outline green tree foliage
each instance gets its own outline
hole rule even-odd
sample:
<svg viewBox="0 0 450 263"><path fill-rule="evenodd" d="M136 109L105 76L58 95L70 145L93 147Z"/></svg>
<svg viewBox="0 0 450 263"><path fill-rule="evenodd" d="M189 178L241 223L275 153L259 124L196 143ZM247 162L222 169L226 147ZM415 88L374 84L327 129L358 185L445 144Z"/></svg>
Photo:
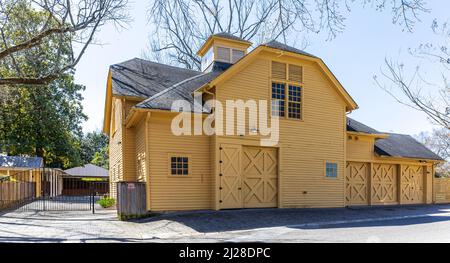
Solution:
<svg viewBox="0 0 450 263"><path fill-rule="evenodd" d="M26 85L45 85L72 71L79 62L94 39L97 32L106 24L113 24L117 26L124 26L129 20L127 12L128 0L79 0L75 1L47 0L0 0L0 62L6 70L0 71L0 86L21 84ZM46 60L35 61L42 68L37 72L29 69L28 61L25 57L28 52L49 48L44 55ZM26 28L23 25L29 21Z"/></svg>
<svg viewBox="0 0 450 263"><path fill-rule="evenodd" d="M47 166L65 168L81 164L80 147L80 140L82 136L81 123L88 118L83 114L81 106L83 86L74 84L73 71L63 74L50 84L37 86L18 85L13 87L7 86L0 87L0 136L0 151L12 155L26 155L43 157ZM52 65L51 61L58 60L62 61L71 59L71 37L51 36L45 43L14 56L6 64L5 60L0 61L0 75L7 76L17 71L16 64L20 63L20 73L26 75L38 75L51 69ZM17 41L35 34L47 19L44 13L36 11L25 1L20 1L20 4L14 4L8 11L10 23L2 29L2 37ZM58 52L53 51L58 47Z"/></svg>
<svg viewBox="0 0 450 263"><path fill-rule="evenodd" d="M83 163L86 164L91 163L98 166L108 169L109 167L108 145L109 141L108 137L104 134L100 132L88 132L83 138L81 142L81 158Z"/></svg>

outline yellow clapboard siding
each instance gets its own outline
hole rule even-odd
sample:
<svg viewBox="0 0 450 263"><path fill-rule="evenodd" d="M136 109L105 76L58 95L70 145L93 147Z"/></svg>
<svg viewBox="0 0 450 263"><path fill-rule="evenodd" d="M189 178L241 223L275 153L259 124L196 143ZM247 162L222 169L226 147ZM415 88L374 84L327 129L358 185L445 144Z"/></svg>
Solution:
<svg viewBox="0 0 450 263"><path fill-rule="evenodd" d="M149 127L147 131L149 140L148 147L150 179L149 185L150 189L150 196L151 210L160 211L180 210L203 209L213 209L212 196L212 185L213 181L211 177L210 140L209 136L183 136L177 137L171 133L171 119L167 118L150 118ZM170 176L169 171L169 154L177 154L189 156L189 160L190 174L185 177Z"/></svg>
<svg viewBox="0 0 450 263"><path fill-rule="evenodd" d="M123 151L121 141L122 143L122 129L119 125L115 133L112 132L110 136L109 149L110 162L109 163L110 187L110 196L116 199L117 190L116 183L123 180L123 169L122 171L123 164L123 160L122 156ZM113 98L113 109L111 113L112 118L117 118L114 116L120 116L122 111L122 101L119 99ZM110 125L113 126L116 122L121 120L114 120ZM111 131L115 130L111 126Z"/></svg>
<svg viewBox="0 0 450 263"><path fill-rule="evenodd" d="M319 68L311 63L299 61L304 70L304 90L303 121L293 120L280 120L280 143L282 150L282 160L280 160L280 175L281 207L317 207L344 206L343 192L344 188L344 151L345 115L344 104L339 98L337 94L331 87L331 83L325 79ZM245 101L250 99L257 100L267 100L270 104L271 96L270 66L272 61L268 59L257 59L237 75L217 87L217 99L221 101L241 99ZM338 179L325 178L324 162L328 160L338 163Z"/></svg>
<svg viewBox="0 0 450 263"><path fill-rule="evenodd" d="M261 136L238 135L198 136L174 136L170 130L171 121L175 114L158 110L131 110L137 102L114 98L113 108L111 114L112 119L118 114L120 124L110 142L110 173L117 174L115 181L145 181L147 185L147 208L153 211L161 211L236 208L247 207L245 202L236 201L233 205L222 202L223 173L223 145L228 145L232 149L241 149L242 154L255 151L276 153L277 169L260 174L270 174L271 185L276 185L276 189L271 189L277 196L276 200L269 194L264 206L285 208L340 207L351 205L395 204L414 196L409 203L419 203L423 192L423 202L429 203L438 196L433 195L433 166L412 159L378 157L374 152L375 137L348 135L346 129L346 115L348 111L356 109L356 104L322 62L317 59L293 55L285 52L255 51L204 87L208 92L208 99L214 97L222 103L226 112L226 101L266 100L269 115L271 113L272 81L301 86L301 120L280 118L280 134L278 143L269 149L262 148L260 142ZM363 165L366 188L364 198L347 200L349 181L349 165ZM174 176L170 174L170 156L189 157L189 176ZM213 45L216 56L218 46L233 48L240 47L245 48L250 44L211 38L198 54L203 54ZM237 164L232 166L246 179L244 172L254 173L240 164L245 160L256 167L264 167L263 163L272 163L253 157L230 158ZM247 132L256 127L250 127L247 111L244 119L233 118L234 126ZM254 199L257 189L253 194L250 184L241 188L252 198L247 204L253 207L259 207L265 203ZM326 178L326 162L337 163L337 178ZM410 189L420 186L421 192L413 192L409 197L399 188L393 189L393 184ZM405 182L412 173L423 176L423 181ZM129 117L132 119L126 129L122 121ZM239 195L239 190L233 189L232 193ZM444 199L441 192L439 198Z"/></svg>
<svg viewBox="0 0 450 263"><path fill-rule="evenodd" d="M374 152L374 138L359 136L349 136L352 138L347 138L347 158L352 159L370 160L373 158Z"/></svg>
<svg viewBox="0 0 450 263"><path fill-rule="evenodd" d="M145 182L147 177L146 160L146 126L145 119L144 119L137 125L135 129L136 131L135 141L136 149L136 154L135 158L136 170L137 181L141 182Z"/></svg>

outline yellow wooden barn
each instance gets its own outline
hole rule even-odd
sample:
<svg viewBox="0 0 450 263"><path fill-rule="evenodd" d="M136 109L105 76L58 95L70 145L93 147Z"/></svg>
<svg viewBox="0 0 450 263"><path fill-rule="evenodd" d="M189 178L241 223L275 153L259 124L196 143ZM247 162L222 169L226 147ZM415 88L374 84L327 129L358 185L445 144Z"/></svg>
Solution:
<svg viewBox="0 0 450 263"><path fill-rule="evenodd" d="M202 72L136 59L110 66L104 117L104 132L110 136L110 175L112 195L116 194L115 182L147 182L147 209L153 211L193 210L210 209L339 207L365 205L420 204L433 202L434 166L443 160L409 136L379 132L346 116L359 107L321 59L298 49L273 41L258 46L248 53L252 43L228 34L224 33L210 36L198 53L202 60ZM227 101L269 101L266 108L269 118L278 120L279 134L276 139L269 138L245 115L236 114L224 124L223 119L214 121L215 129L234 123L233 132L209 134L179 135L173 133L173 121L181 115L173 110L173 104L182 100L193 106L191 119L206 120L212 115L233 110ZM195 111L195 92L203 93L202 104L211 99L216 102L207 110Z"/></svg>

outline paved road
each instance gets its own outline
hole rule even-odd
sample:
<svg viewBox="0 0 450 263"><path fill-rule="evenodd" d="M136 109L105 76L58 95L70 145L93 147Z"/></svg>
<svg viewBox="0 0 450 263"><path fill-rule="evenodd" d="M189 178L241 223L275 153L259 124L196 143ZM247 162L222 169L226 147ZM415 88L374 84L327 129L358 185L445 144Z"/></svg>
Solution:
<svg viewBox="0 0 450 263"><path fill-rule="evenodd" d="M117 220L114 211L101 210L95 215L86 212L17 212L0 215L0 242L450 242L450 205L436 206L398 207L382 208L294 210L254 210L211 212L190 212L161 215L134 222L121 222Z"/></svg>

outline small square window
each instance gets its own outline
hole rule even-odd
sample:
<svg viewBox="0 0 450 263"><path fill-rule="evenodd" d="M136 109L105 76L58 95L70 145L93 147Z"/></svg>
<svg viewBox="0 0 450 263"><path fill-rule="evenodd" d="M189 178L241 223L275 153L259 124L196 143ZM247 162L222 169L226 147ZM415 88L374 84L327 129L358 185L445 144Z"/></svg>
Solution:
<svg viewBox="0 0 450 263"><path fill-rule="evenodd" d="M331 163L327 162L326 165L326 177L331 178L337 178L338 172L338 167L337 163Z"/></svg>
<svg viewBox="0 0 450 263"><path fill-rule="evenodd" d="M187 157L172 157L170 158L171 164L170 163L171 170L171 175L189 175L189 158Z"/></svg>

